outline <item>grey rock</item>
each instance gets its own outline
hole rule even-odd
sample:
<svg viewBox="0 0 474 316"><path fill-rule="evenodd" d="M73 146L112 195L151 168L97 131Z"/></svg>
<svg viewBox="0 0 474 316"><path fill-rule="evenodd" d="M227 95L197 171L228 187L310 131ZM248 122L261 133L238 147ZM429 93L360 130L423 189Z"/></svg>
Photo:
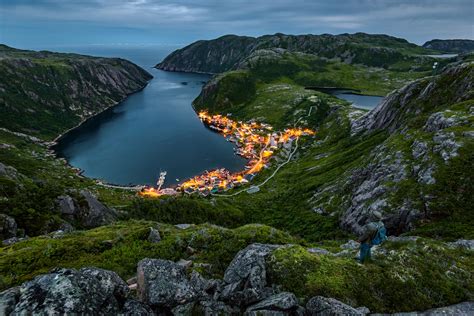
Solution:
<svg viewBox="0 0 474 316"><path fill-rule="evenodd" d="M18 286L6 290L0 293L0 315L8 315L13 312L18 301L20 296L20 287Z"/></svg>
<svg viewBox="0 0 474 316"><path fill-rule="evenodd" d="M449 246L455 248L464 248L470 250L474 250L474 240L470 240L460 239L456 241L448 243Z"/></svg>
<svg viewBox="0 0 474 316"><path fill-rule="evenodd" d="M474 315L474 301L468 301L457 304L444 307L436 308L428 310L421 312L415 312L401 313L389 314L395 316L470 316ZM371 314L374 315L387 315L385 314Z"/></svg>
<svg viewBox="0 0 474 316"><path fill-rule="evenodd" d="M443 159L446 162L452 158L458 156L458 150L462 144L455 141L455 136L453 132L448 132L448 133L440 131L433 136L433 140L435 144L433 148L433 152L438 153Z"/></svg>
<svg viewBox="0 0 474 316"><path fill-rule="evenodd" d="M170 308L193 301L198 295L187 278L183 267L169 260L153 259L143 259L138 263L137 272L138 296L141 301L153 307L165 307Z"/></svg>
<svg viewBox="0 0 474 316"><path fill-rule="evenodd" d="M131 299L128 299L124 304L121 313L118 315L129 316L143 316L156 315L150 307L143 303L139 301Z"/></svg>
<svg viewBox="0 0 474 316"><path fill-rule="evenodd" d="M0 177L6 177L10 179L14 180L18 178L18 173L16 169L10 166L8 166L0 162Z"/></svg>
<svg viewBox="0 0 474 316"><path fill-rule="evenodd" d="M71 197L67 195L62 195L57 198L57 204L58 204L61 215L71 216L75 215L78 210L72 197Z"/></svg>
<svg viewBox="0 0 474 316"><path fill-rule="evenodd" d="M413 158L417 159L425 157L428 151L428 145L426 142L418 140L415 140L412 145L411 147L412 149L412 154Z"/></svg>
<svg viewBox="0 0 474 316"><path fill-rule="evenodd" d="M465 302L445 307L437 308L428 310L422 313L421 315L432 316L467 316L474 315L474 301L468 301L470 302Z"/></svg>
<svg viewBox="0 0 474 316"><path fill-rule="evenodd" d="M85 228L92 228L109 224L113 222L117 219L118 214L114 210L110 209L105 206L94 197L90 192L82 190L80 193L85 199L87 203L88 207L81 210L79 217L80 217L81 223Z"/></svg>
<svg viewBox="0 0 474 316"><path fill-rule="evenodd" d="M179 229L183 229L184 230L189 228L194 225L192 224L176 224L175 227Z"/></svg>
<svg viewBox="0 0 474 316"><path fill-rule="evenodd" d="M358 249L360 246L361 245L354 240L349 240L347 243L340 245L340 248L344 249L353 250Z"/></svg>
<svg viewBox="0 0 474 316"><path fill-rule="evenodd" d="M2 241L2 245L5 246L9 246L21 241L28 239L28 237L21 237L23 238L16 237L13 237L6 239Z"/></svg>
<svg viewBox="0 0 474 316"><path fill-rule="evenodd" d="M450 127L466 124L468 121L462 117L454 116L445 116L448 112L452 112L448 110L444 112L437 112L432 114L427 120L423 129L428 132L436 132L443 129Z"/></svg>
<svg viewBox="0 0 474 316"><path fill-rule="evenodd" d="M125 301L128 294L128 289L125 283L117 276L115 272L92 268L85 268L78 271L73 269L59 269L47 274L38 276L34 279L21 285L20 292L20 296L14 310L14 314L93 314L100 315L115 314L120 311L121 302Z"/></svg>
<svg viewBox="0 0 474 316"><path fill-rule="evenodd" d="M321 248L308 248L307 251L314 254L327 255L332 255L334 254L329 251L325 249Z"/></svg>
<svg viewBox="0 0 474 316"><path fill-rule="evenodd" d="M177 262L176 263L181 266L186 270L190 269L194 263L190 260L181 259Z"/></svg>
<svg viewBox="0 0 474 316"><path fill-rule="evenodd" d="M202 313L206 316L227 315L239 315L240 313L239 309L230 306L225 304L224 302L218 301L208 300L210 301L201 301L199 305L199 308Z"/></svg>
<svg viewBox="0 0 474 316"><path fill-rule="evenodd" d="M16 222L14 218L5 214L0 214L0 240L2 240L7 239L12 237L16 237L18 228Z"/></svg>
<svg viewBox="0 0 474 316"><path fill-rule="evenodd" d="M395 242L415 242L421 237L417 236L389 236L388 239L388 241Z"/></svg>
<svg viewBox="0 0 474 316"><path fill-rule="evenodd" d="M171 311L174 316L189 316L193 315L193 311L195 307L196 303L194 302L190 302L192 303L188 303L180 305L179 305L172 309Z"/></svg>
<svg viewBox="0 0 474 316"><path fill-rule="evenodd" d="M239 251L226 270L224 274L224 280L227 285L224 288L221 295L224 300L236 305L246 305L254 303L268 296L271 292L265 289L266 285L266 270L265 259L271 252L279 247L275 245L259 244L253 244Z"/></svg>
<svg viewBox="0 0 474 316"><path fill-rule="evenodd" d="M364 315L366 314L352 307L337 300L332 298L328 298L320 296L317 296L312 298L307 302L306 307L306 315L310 316L314 315L323 316L328 316L351 315Z"/></svg>
<svg viewBox="0 0 474 316"><path fill-rule="evenodd" d="M293 293L286 292L282 292L267 298L258 303L251 306L247 309L247 312L257 311L264 310L289 311L294 310L298 308L298 301L296 297Z"/></svg>
<svg viewBox="0 0 474 316"><path fill-rule="evenodd" d="M161 241L161 237L159 231L156 229L152 227L150 227L150 231L147 240L152 243L157 243Z"/></svg>
<svg viewBox="0 0 474 316"><path fill-rule="evenodd" d="M364 307L357 307L356 310L357 310L364 315L366 315L370 314L370 309L366 307L362 306Z"/></svg>

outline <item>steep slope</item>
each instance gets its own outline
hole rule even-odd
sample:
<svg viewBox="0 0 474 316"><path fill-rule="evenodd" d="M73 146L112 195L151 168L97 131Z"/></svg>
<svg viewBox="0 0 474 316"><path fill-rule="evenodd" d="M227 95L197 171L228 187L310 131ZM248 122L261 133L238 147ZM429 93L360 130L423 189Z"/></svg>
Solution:
<svg viewBox="0 0 474 316"><path fill-rule="evenodd" d="M414 58L409 54L426 54L430 51L402 39L383 35L372 35L363 33L332 35L327 34L319 35L287 35L278 33L274 35L267 35L256 38L230 35L207 41L198 41L172 53L156 66L159 70L216 73L237 69L239 64L253 52L263 49L281 48L293 52L300 52L315 55L326 58L337 58L347 63L381 67L387 67L398 62L407 61Z"/></svg>
<svg viewBox="0 0 474 316"><path fill-rule="evenodd" d="M260 72L260 65L250 63L248 69L221 74L205 86L195 103L196 108L226 113L242 119L256 118L282 128L302 118L303 124L318 131L314 140L306 140L295 161L289 164L272 181L268 188L252 196L253 205L243 197L234 199L233 205L238 208L240 203L251 210L247 211L255 220L292 230L297 225L300 233L318 238L318 232L311 231L311 227L328 228L324 232L327 236L336 222L347 231L358 233L367 220L367 214L375 210L382 212L390 233L398 234L422 226L425 234L455 238L474 235L469 228L473 220L470 206L474 203L471 196L463 193L472 190L473 102L473 79L474 67L472 63L452 63L437 76L417 80L392 93L375 109L368 113L349 107L343 102L305 90L295 83L288 83L288 78L297 78L287 74L282 81L271 81L284 72L280 69L281 59L265 64ZM268 172L263 172L261 180L273 171L271 167ZM457 180L450 179L450 174L455 174ZM303 115L313 108L309 117ZM267 216L266 212L272 213L274 217ZM449 221L450 225L440 224ZM292 66L284 69L296 69Z"/></svg>
<svg viewBox="0 0 474 316"><path fill-rule="evenodd" d="M435 39L427 42L423 44L423 48L424 47L428 49L432 49L446 53L463 53L470 52L474 51L474 40L464 39L455 39L445 40Z"/></svg>
<svg viewBox="0 0 474 316"><path fill-rule="evenodd" d="M73 127L86 119L121 101L128 95L143 88L152 77L149 73L128 61L116 58L99 58L74 54L62 54L43 51L39 52L20 50L1 45L0 50L0 118L0 126L18 132L25 132L31 135L51 139L68 129Z"/></svg>

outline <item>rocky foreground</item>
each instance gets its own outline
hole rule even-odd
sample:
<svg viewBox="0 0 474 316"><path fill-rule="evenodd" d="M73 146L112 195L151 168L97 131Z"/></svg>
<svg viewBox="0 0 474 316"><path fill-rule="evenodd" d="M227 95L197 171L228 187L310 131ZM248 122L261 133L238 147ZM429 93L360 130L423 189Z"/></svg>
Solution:
<svg viewBox="0 0 474 316"><path fill-rule="evenodd" d="M0 293L0 314L5 315L35 314L40 315L62 314L127 315L306 315L367 315L371 311L365 307L352 307L335 299L321 296L315 296L303 302L290 292L283 291L268 279L266 259L276 249L289 246L265 244L253 244L238 252L226 270L222 279L206 279L197 271L190 271L192 261L182 260L175 262L168 260L145 258L138 263L136 276L125 282L115 272L91 267L77 269L56 269L47 274L41 275L28 282ZM420 315L469 315L474 313L474 302L465 302L459 304L418 313ZM159 242L159 238L154 231L155 242Z"/></svg>

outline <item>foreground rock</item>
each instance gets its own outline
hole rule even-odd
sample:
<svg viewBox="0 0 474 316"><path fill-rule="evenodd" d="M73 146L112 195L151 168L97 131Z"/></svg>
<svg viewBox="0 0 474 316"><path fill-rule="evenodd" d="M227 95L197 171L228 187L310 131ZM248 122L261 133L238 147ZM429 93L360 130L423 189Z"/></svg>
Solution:
<svg viewBox="0 0 474 316"><path fill-rule="evenodd" d="M257 244L253 244L240 251L236 255L225 272L224 277L225 286L221 294L222 299L234 305L249 305L265 298L273 294L272 289L267 287L266 272L265 257L269 255L272 251L279 247L275 245Z"/></svg>
<svg viewBox="0 0 474 316"><path fill-rule="evenodd" d="M345 315L366 315L366 314L348 305L336 300L332 298L328 298L320 296L317 296L310 299L306 305L306 315L330 316Z"/></svg>
<svg viewBox="0 0 474 316"><path fill-rule="evenodd" d="M153 307L172 308L193 301L197 295L196 291L191 285L186 276L185 269L181 266L171 261L158 259L144 259L138 263L137 271L138 297L145 303Z"/></svg>
<svg viewBox="0 0 474 316"><path fill-rule="evenodd" d="M95 268L84 268L79 270L71 269L59 269L49 274L41 275L19 287L8 290L0 294L0 314L5 315L9 313L27 315L35 314L44 315L67 314L94 314L98 315L113 314L119 313L129 293L126 283L114 272Z"/></svg>
<svg viewBox="0 0 474 316"><path fill-rule="evenodd" d="M9 216L5 214L0 214L0 240L10 239L8 238L16 237L17 233L17 224L14 218Z"/></svg>
<svg viewBox="0 0 474 316"><path fill-rule="evenodd" d="M59 314L86 315L256 315L320 315L324 316L341 315L366 315L371 312L365 307L355 308L335 299L321 296L316 296L309 299L305 307L301 306L302 302L291 292L282 292L276 284L268 284L266 261L273 251L283 251L292 247L264 244L252 244L237 253L225 272L223 280L207 279L196 271L187 274L184 266L172 261L159 259L143 259L138 263L136 279L132 278L129 283L137 283L137 298L131 297L129 286L114 272L96 268L70 269L58 269L0 293L0 315L55 315ZM412 315L471 315L474 311L474 302L466 302L461 304L420 312ZM346 243L344 251L351 249L351 243Z"/></svg>

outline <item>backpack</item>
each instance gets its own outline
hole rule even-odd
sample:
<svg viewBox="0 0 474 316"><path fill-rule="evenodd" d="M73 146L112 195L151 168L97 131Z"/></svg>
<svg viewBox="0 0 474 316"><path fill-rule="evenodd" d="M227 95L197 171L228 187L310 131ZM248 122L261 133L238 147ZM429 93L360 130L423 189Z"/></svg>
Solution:
<svg viewBox="0 0 474 316"><path fill-rule="evenodd" d="M383 226L382 226L378 228L374 236L371 241L371 244L374 245L379 245L387 239L386 232L386 228Z"/></svg>

